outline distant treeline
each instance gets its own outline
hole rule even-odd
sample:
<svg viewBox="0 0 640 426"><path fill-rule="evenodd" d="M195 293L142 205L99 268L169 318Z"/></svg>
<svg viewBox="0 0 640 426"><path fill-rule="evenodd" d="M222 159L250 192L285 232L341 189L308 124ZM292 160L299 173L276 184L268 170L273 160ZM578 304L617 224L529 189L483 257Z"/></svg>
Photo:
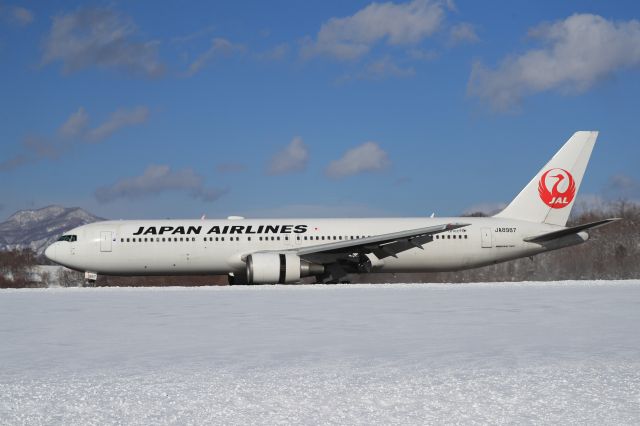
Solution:
<svg viewBox="0 0 640 426"><path fill-rule="evenodd" d="M15 288L32 287L39 286L34 283L31 271L33 266L37 264L35 253L28 248L23 250L0 251L0 288Z"/></svg>
<svg viewBox="0 0 640 426"><path fill-rule="evenodd" d="M486 267L456 272L400 274L372 274L351 276L352 282L367 283L424 282L464 282L519 281L532 280L537 281L582 279L640 279L640 204L620 201L586 210L570 219L569 226L615 217L624 219L615 223L589 231L590 239L587 243L527 258L520 259ZM62 268L54 277L46 275L34 280L35 265L49 263L46 259L37 257L32 250L0 251L0 288L31 287L46 287L54 281L64 286L80 286L84 281L82 273ZM176 276L130 277L99 276L96 286L190 286L223 285L227 283L227 276L212 275L208 276ZM483 215L478 213L471 216Z"/></svg>

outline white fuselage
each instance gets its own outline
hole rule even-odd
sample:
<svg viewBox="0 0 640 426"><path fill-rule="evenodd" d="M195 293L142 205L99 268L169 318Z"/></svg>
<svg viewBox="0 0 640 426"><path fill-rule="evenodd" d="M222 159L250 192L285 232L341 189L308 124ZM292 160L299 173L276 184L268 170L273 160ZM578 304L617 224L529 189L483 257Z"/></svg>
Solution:
<svg viewBox="0 0 640 426"><path fill-rule="evenodd" d="M415 229L450 222L465 222L468 226L435 235L422 249L418 247L372 262L373 272L415 272L452 271L482 266L535 254L587 241L588 235L583 232L547 245L522 241L527 237L557 230L564 227L509 219L464 217L460 218L380 218L336 219L281 219L112 221L99 222L79 227L66 233L76 236L75 241L58 241L47 249L46 256L56 262L73 269L111 275L162 275L238 273L245 269L245 258L247 254L263 251L287 251L303 247Z"/></svg>

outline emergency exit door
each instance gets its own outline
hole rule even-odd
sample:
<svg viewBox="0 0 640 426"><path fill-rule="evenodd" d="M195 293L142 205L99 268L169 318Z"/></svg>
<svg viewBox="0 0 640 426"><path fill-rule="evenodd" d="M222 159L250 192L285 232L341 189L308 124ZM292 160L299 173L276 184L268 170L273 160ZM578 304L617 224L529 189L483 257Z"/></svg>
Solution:
<svg viewBox="0 0 640 426"><path fill-rule="evenodd" d="M491 248L492 246L492 235L491 228L482 228L481 231L481 239L482 243L481 247L484 248Z"/></svg>
<svg viewBox="0 0 640 426"><path fill-rule="evenodd" d="M101 231L100 250L102 252L111 252L112 250L112 232L110 231Z"/></svg>

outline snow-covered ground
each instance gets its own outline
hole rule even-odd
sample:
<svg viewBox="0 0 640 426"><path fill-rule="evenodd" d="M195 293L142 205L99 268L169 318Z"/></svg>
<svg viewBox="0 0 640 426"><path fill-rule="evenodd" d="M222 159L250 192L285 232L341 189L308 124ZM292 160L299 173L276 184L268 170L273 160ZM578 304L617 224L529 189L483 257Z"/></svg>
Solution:
<svg viewBox="0 0 640 426"><path fill-rule="evenodd" d="M640 281L426 285L277 286L204 288L0 290L0 424L395 424L460 423L640 424Z"/></svg>

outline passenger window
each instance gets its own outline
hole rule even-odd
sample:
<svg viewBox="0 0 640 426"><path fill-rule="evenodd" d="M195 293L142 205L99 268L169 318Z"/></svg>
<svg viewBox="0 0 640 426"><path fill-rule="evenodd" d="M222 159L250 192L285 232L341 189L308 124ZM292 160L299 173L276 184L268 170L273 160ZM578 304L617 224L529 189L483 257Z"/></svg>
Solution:
<svg viewBox="0 0 640 426"><path fill-rule="evenodd" d="M130 242L130 238L127 238L127 242Z"/></svg>
<svg viewBox="0 0 640 426"><path fill-rule="evenodd" d="M468 235L465 234L464 237L466 240L468 237Z"/></svg>
<svg viewBox="0 0 640 426"><path fill-rule="evenodd" d="M221 237L221 241L224 241L224 237Z"/></svg>
<svg viewBox="0 0 640 426"><path fill-rule="evenodd" d="M251 237L247 237L247 241L251 241Z"/></svg>
<svg viewBox="0 0 640 426"><path fill-rule="evenodd" d="M280 237L278 235L277 240L280 241Z"/></svg>
<svg viewBox="0 0 640 426"><path fill-rule="evenodd" d="M447 239L451 239L451 235L447 235Z"/></svg>
<svg viewBox="0 0 640 426"><path fill-rule="evenodd" d="M124 238L121 238L120 241L123 242L124 242ZM60 241L60 240L59 239L59 241Z"/></svg>

